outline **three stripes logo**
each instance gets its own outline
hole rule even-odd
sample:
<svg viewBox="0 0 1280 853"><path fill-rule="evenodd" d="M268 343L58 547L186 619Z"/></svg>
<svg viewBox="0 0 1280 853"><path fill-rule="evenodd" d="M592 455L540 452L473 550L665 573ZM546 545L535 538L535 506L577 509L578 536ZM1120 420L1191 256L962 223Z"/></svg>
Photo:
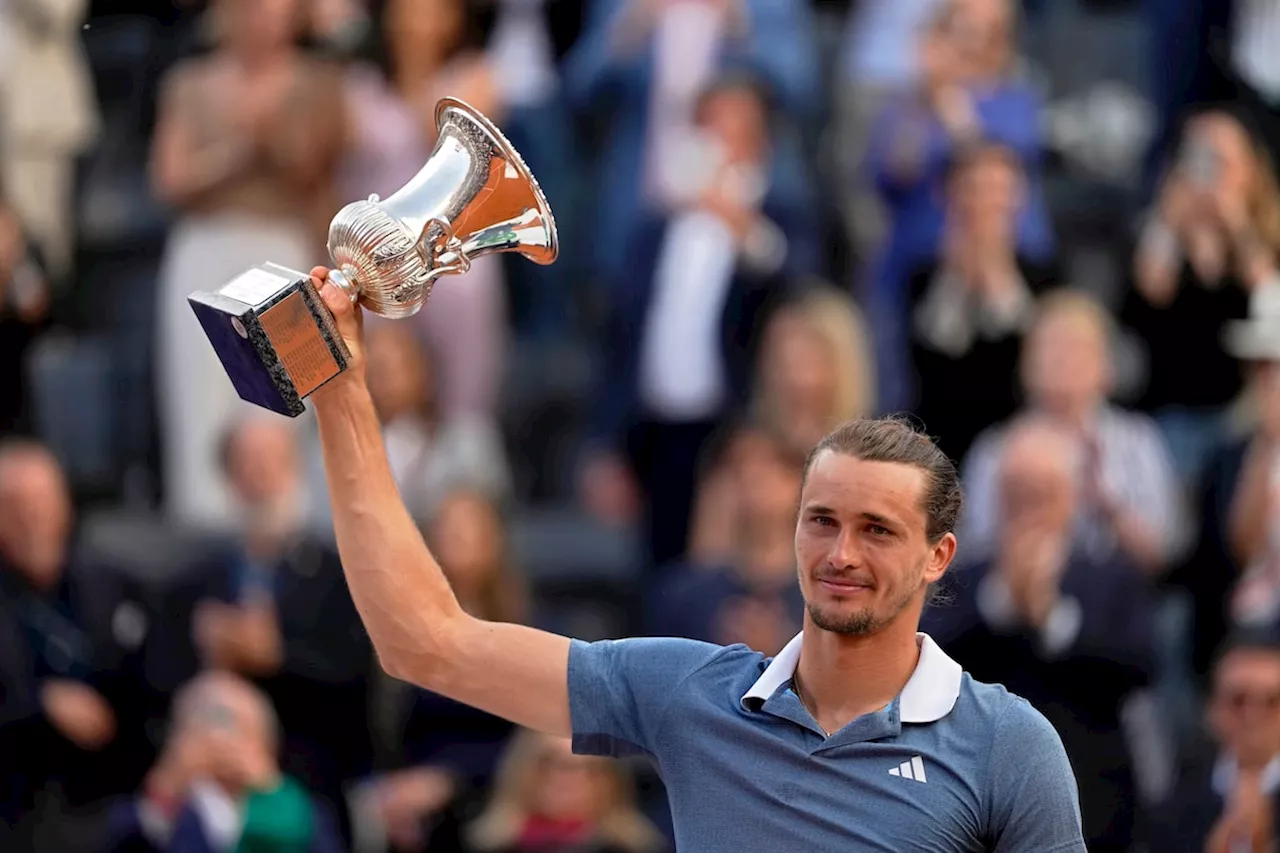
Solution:
<svg viewBox="0 0 1280 853"><path fill-rule="evenodd" d="M889 775L903 778L923 783L927 782L924 765L923 764L922 757L917 755L907 761L902 762L899 766L889 769Z"/></svg>

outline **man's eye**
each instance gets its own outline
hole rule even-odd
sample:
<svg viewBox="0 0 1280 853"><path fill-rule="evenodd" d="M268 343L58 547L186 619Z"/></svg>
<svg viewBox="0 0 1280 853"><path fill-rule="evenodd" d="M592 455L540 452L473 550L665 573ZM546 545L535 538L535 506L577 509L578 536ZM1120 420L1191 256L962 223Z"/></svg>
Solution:
<svg viewBox="0 0 1280 853"><path fill-rule="evenodd" d="M868 529L874 536L885 536L890 535L892 531L881 525L872 524Z"/></svg>
<svg viewBox="0 0 1280 853"><path fill-rule="evenodd" d="M831 517L823 515L813 517L813 522L821 526L832 526L836 523Z"/></svg>

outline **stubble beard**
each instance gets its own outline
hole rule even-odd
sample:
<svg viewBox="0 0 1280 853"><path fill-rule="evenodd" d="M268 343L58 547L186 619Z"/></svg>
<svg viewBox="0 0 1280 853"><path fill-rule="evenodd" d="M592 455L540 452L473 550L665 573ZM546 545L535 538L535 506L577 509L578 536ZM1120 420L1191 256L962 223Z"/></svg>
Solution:
<svg viewBox="0 0 1280 853"><path fill-rule="evenodd" d="M812 601L806 602L806 608L811 620L818 629L844 636L857 637L867 636L876 633L895 620L912 601L919 583L918 577L916 584L908 585L895 599L891 600L887 613L879 618L872 607L865 607L851 613L833 612Z"/></svg>

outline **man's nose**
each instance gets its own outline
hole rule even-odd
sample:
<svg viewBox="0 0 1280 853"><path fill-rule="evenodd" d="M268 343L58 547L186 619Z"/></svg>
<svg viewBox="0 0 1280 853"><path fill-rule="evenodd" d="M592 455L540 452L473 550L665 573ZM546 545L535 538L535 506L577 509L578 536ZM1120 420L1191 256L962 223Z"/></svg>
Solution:
<svg viewBox="0 0 1280 853"><path fill-rule="evenodd" d="M830 556L831 563L837 568L856 568L862 566L862 551L857 529L846 526L842 529L833 546Z"/></svg>

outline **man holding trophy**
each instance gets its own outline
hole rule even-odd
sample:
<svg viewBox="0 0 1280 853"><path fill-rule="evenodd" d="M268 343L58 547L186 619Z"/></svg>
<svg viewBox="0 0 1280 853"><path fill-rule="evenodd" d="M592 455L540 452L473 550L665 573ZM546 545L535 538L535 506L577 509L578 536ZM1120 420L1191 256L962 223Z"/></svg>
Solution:
<svg viewBox="0 0 1280 853"><path fill-rule="evenodd" d="M895 419L850 421L823 440L807 461L794 546L807 611L803 632L771 661L741 645L724 647L683 639L637 639L586 643L519 625L482 621L463 610L399 495L365 376L360 304L388 316L405 316L420 308L436 276L465 269L471 257L491 251L516 251L539 263L552 263L557 251L554 221L537 184L499 131L467 105L447 99L436 110L441 139L420 175L389 199L350 204L332 222L329 249L337 270L317 266L309 275L262 267L213 294L193 294L193 306L242 397L287 415L300 413L304 396L314 401L339 551L351 594L387 673L532 729L573 739L577 752L618 755L646 753L656 759L668 788L679 849L902 850L1083 853L1076 783L1059 737L1042 715L1002 688L976 683L917 628L928 590L947 570L955 553L961 489L954 465L924 436Z"/></svg>

